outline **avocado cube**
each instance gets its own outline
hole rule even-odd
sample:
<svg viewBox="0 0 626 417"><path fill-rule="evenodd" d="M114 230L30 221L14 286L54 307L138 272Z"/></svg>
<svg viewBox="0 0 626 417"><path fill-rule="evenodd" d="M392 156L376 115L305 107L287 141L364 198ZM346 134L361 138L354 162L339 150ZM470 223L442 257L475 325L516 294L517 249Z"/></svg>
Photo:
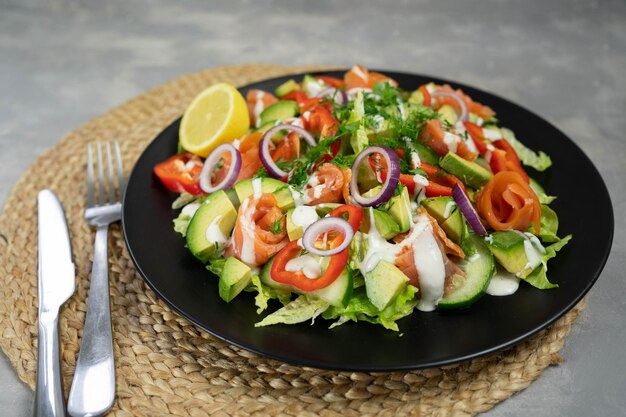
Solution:
<svg viewBox="0 0 626 417"><path fill-rule="evenodd" d="M234 298L250 283L252 275L250 267L238 259L233 257L227 258L222 272L219 279L218 287L220 296L224 301L229 302Z"/></svg>
<svg viewBox="0 0 626 417"><path fill-rule="evenodd" d="M388 213L396 222L398 224L400 233L404 233L410 229L412 222L412 211L411 204L407 188L402 185L400 194L389 199L390 206Z"/></svg>
<svg viewBox="0 0 626 417"><path fill-rule="evenodd" d="M222 247L225 243L223 237L229 236L236 222L237 212L233 204L225 192L221 190L210 195L202 204L191 219L188 226L186 234L186 242L189 249L194 256L204 263L220 254ZM211 240L207 239L207 235L215 237ZM208 233L209 228L212 228L212 232Z"/></svg>
<svg viewBox="0 0 626 417"><path fill-rule="evenodd" d="M242 202L247 198L252 195L258 190L263 193L271 193L280 188L284 187L285 183L276 179L270 178L255 178L253 179L247 179L237 182L234 187L236 193L239 201Z"/></svg>
<svg viewBox="0 0 626 417"><path fill-rule="evenodd" d="M311 223L319 219L316 209L310 206L299 206L299 207L290 209L287 213L286 224L288 236L290 241L297 240L303 236L305 228ZM297 218L294 220L294 212Z"/></svg>
<svg viewBox="0 0 626 417"><path fill-rule="evenodd" d="M365 274L365 283L367 296L374 306L380 310L384 310L405 287L409 281L408 277L403 273L394 265L384 260L380 260L374 269Z"/></svg>
<svg viewBox="0 0 626 417"><path fill-rule="evenodd" d="M532 272L537 265L529 261L527 254L526 248L530 243L529 239L521 232L511 230L494 232L485 240L489 249L497 260L507 271L515 274L520 278L525 278Z"/></svg>
<svg viewBox="0 0 626 417"><path fill-rule="evenodd" d="M366 215L364 217L360 228L363 233L369 233L371 229L371 219L373 216L375 228L378 233L383 239L388 240L400 233L400 227L395 221L393 217L386 212L377 209L369 208L370 212Z"/></svg>
<svg viewBox="0 0 626 417"><path fill-rule="evenodd" d="M440 165L443 169L456 176L467 186L477 189L481 187L493 177L493 174L483 167L472 161L465 160L455 153L449 152L440 160Z"/></svg>
<svg viewBox="0 0 626 417"><path fill-rule="evenodd" d="M457 122L458 118L457 114L455 110L451 105L445 104L438 109L437 112L439 115L439 119L450 124L450 125L454 125Z"/></svg>
<svg viewBox="0 0 626 417"><path fill-rule="evenodd" d="M283 186L272 193L276 200L278 206L283 212L287 210L291 209L295 207L295 200L293 196L292 191L288 186Z"/></svg>
<svg viewBox="0 0 626 417"><path fill-rule="evenodd" d="M300 91L300 86L295 80L291 79L278 86L275 90L275 95L280 98L293 91Z"/></svg>
<svg viewBox="0 0 626 417"><path fill-rule="evenodd" d="M273 122L278 120L283 121L296 116L299 112L299 107L297 102L289 100L281 100L269 106L261 112L260 116L261 126L262 126L270 122Z"/></svg>

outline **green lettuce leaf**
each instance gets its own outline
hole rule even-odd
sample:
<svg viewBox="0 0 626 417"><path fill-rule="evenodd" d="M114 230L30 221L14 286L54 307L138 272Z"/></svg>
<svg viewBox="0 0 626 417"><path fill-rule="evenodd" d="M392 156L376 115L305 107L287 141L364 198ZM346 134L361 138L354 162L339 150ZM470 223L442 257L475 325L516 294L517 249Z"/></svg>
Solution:
<svg viewBox="0 0 626 417"><path fill-rule="evenodd" d="M362 125L354 132L350 138L350 144L355 154L358 154L364 150L369 144L369 138L366 130Z"/></svg>
<svg viewBox="0 0 626 417"><path fill-rule="evenodd" d="M206 269L214 274L219 277L221 275L224 268L225 262L226 264L226 259L222 258L217 258L219 259L211 259L210 258L209 263L206 267Z"/></svg>
<svg viewBox="0 0 626 417"><path fill-rule="evenodd" d="M542 259L542 264L540 265L528 276L524 280L533 286L539 289L548 289L558 287L558 285L550 282L547 277L547 261L555 257L558 251L560 251L569 241L573 235L569 235L545 248L546 252Z"/></svg>
<svg viewBox="0 0 626 417"><path fill-rule="evenodd" d="M531 167L539 171L543 171L552 165L551 159L548 155L541 151L537 153L528 148L518 140L516 138L514 134L510 129L502 128L501 131L503 136L511 145L515 150L523 164Z"/></svg>
<svg viewBox="0 0 626 417"><path fill-rule="evenodd" d="M275 312L268 315L261 321L255 324L255 327L260 327L282 323L285 324L294 324L303 322L313 319L324 312L330 305L324 301L317 299L310 299L303 295L302 295Z"/></svg>
<svg viewBox="0 0 626 417"><path fill-rule="evenodd" d="M277 299L284 305L288 304L291 300L291 294L286 291L281 291L273 289L263 284L260 280L259 276L251 276L250 290L256 290L257 294L255 297L255 304L257 307L257 314L259 314L268 308L268 301L271 299Z"/></svg>
<svg viewBox="0 0 626 417"><path fill-rule="evenodd" d="M336 307L332 306L322 314L325 319L336 319L338 320L329 327L333 328L350 321L365 321L376 324L380 324L387 329L395 331L399 330L396 321L411 314L417 302L415 296L418 290L415 286L407 285L404 290L400 293L390 305L381 311L372 304L368 298L364 288L356 291L346 307Z"/></svg>
<svg viewBox="0 0 626 417"><path fill-rule="evenodd" d="M175 232L179 233L180 234L184 237L186 236L186 232L191 218L192 217L187 214L180 213L178 217L173 220L174 228Z"/></svg>
<svg viewBox="0 0 626 417"><path fill-rule="evenodd" d="M557 232L559 223L557 214L551 208L544 204L542 204L541 207L540 227L540 231L537 236L544 242L552 243L553 242L557 242L561 239L557 236ZM531 223L531 225L527 231L534 234L534 227Z"/></svg>
<svg viewBox="0 0 626 417"><path fill-rule="evenodd" d="M199 197L197 196L183 192L174 200L171 206L171 208L175 210L179 209L192 202Z"/></svg>

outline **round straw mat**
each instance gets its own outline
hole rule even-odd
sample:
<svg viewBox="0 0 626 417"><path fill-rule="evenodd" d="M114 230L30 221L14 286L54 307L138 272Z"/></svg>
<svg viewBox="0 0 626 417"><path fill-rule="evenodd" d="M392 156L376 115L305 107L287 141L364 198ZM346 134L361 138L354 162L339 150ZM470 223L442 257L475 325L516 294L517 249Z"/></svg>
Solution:
<svg viewBox="0 0 626 417"><path fill-rule="evenodd" d="M309 416L414 415L418 416L449 415L470 416L487 410L530 384L546 367L561 362L559 352L572 325L584 307L584 301L548 329L504 352L444 368L392 373L336 372L294 366L261 357L214 338L179 316L154 295L135 270L127 252L119 226L113 225L109 242L111 299L116 369L117 397L110 416L249 416L274 415ZM239 85L288 73L320 69L253 65L238 65L213 68L172 81L124 104L93 120L69 134L54 147L39 157L18 182L7 201L0 219L0 344L21 378L32 388L35 380L37 332L37 223L36 193L43 188L51 188L62 201L68 218L77 276L76 292L62 310L60 325L62 345L62 366L66 390L69 386L79 348L85 314L94 232L83 220L85 187L85 144L98 140L119 139L127 173L146 145L165 127L178 117L196 94L208 85L221 81Z"/></svg>

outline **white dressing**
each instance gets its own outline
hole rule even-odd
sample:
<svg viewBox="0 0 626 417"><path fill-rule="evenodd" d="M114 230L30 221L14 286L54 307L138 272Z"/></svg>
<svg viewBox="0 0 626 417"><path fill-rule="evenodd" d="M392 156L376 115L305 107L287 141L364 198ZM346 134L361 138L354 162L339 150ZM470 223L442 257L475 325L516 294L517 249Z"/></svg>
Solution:
<svg viewBox="0 0 626 417"><path fill-rule="evenodd" d="M262 188L262 178L254 178L252 181L253 194L255 199L257 199L261 197L263 193Z"/></svg>
<svg viewBox="0 0 626 417"><path fill-rule="evenodd" d="M229 239L222 231L219 226L218 222L222 217L222 215L217 215L212 221L209 225L207 229L205 234L207 241L217 244L218 249L221 250L227 246Z"/></svg>
<svg viewBox="0 0 626 417"><path fill-rule="evenodd" d="M458 145L461 141L462 139L458 136L450 132L446 132L445 131L443 140L446 145L451 152L455 152L456 153Z"/></svg>
<svg viewBox="0 0 626 417"><path fill-rule="evenodd" d="M490 129L487 129L483 128L483 136L487 139L492 140L496 140L502 138L502 134L498 131Z"/></svg>
<svg viewBox="0 0 626 417"><path fill-rule="evenodd" d="M317 278L321 276L321 267L320 263L317 259L310 255L303 255L294 258L288 261L285 266L285 270L290 272L294 272L301 271L308 278L313 279Z"/></svg>
<svg viewBox="0 0 626 417"><path fill-rule="evenodd" d="M421 161L417 152L411 152L410 156L411 166L412 169L416 169L420 167L421 165Z"/></svg>
<svg viewBox="0 0 626 417"><path fill-rule="evenodd" d="M261 123L260 115L264 109L264 104L262 99L265 95L265 92L258 90L257 91L257 100L253 110L253 113L255 121L255 125L256 127L260 127Z"/></svg>
<svg viewBox="0 0 626 417"><path fill-rule="evenodd" d="M419 277L419 288L421 296L420 300L417 305L418 310L427 312L434 310L437 302L443 297L445 280L445 267L442 253L432 232L432 227L429 225L423 232L419 234L413 243L414 258L415 264Z"/></svg>
<svg viewBox="0 0 626 417"><path fill-rule="evenodd" d="M491 279L487 288L486 293L493 296L504 296L511 295L516 292L519 287L519 278L516 277L515 274L509 272L500 267L499 266Z"/></svg>
<svg viewBox="0 0 626 417"><path fill-rule="evenodd" d="M254 207L258 201L255 199L245 199L242 204L241 209L244 214L242 221L242 239L241 260L246 263L252 265L256 265L256 258L254 244L254 234L255 224L252 218L254 210L252 209L248 209L251 203Z"/></svg>
<svg viewBox="0 0 626 417"><path fill-rule="evenodd" d="M374 269L380 260L384 260L394 264L395 258L400 249L400 246L392 244L383 239L376 228L373 209L369 209L370 230L367 234L367 251L362 261L359 266L360 271L364 275Z"/></svg>
<svg viewBox="0 0 626 417"><path fill-rule="evenodd" d="M528 261L523 270L524 271L529 270L533 270L542 263L543 256L545 253L545 249L541 244L537 237L530 233L526 232L524 234L526 238L524 241L524 248L526 256Z"/></svg>
<svg viewBox="0 0 626 417"><path fill-rule="evenodd" d="M456 206L456 202L453 200L447 203L444 210L443 217L447 219L450 215L452 211Z"/></svg>
<svg viewBox="0 0 626 417"><path fill-rule="evenodd" d="M301 205L296 207L293 212L291 216L291 220L295 226L300 226L305 230L313 223L319 219L319 217L314 207L310 206Z"/></svg>
<svg viewBox="0 0 626 417"><path fill-rule="evenodd" d="M294 200L294 203L296 207L300 206L304 204L304 197L302 193L291 186L287 186Z"/></svg>
<svg viewBox="0 0 626 417"><path fill-rule="evenodd" d="M201 204L199 203L191 203L184 206L181 211L181 214L187 215L191 217L193 217L198 208L199 208Z"/></svg>

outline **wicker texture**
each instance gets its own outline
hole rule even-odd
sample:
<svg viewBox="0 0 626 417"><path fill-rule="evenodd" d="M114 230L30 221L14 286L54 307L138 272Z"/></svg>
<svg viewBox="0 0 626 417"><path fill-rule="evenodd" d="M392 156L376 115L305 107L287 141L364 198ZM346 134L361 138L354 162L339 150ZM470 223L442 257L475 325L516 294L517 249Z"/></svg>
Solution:
<svg viewBox="0 0 626 417"><path fill-rule="evenodd" d="M353 416L370 415L469 416L485 411L526 387L548 366L561 362L559 352L572 325L584 307L584 301L547 330L502 353L444 368L409 372L382 373L334 372L293 366L258 356L212 337L179 316L155 296L133 267L118 225L113 225L109 242L111 299L116 367L117 398L110 416L223 416L292 415ZM51 188L63 202L71 234L77 277L76 291L61 313L62 367L67 390L74 369L85 315L94 233L84 221L85 148L87 143L97 140L119 139L127 173L146 145L165 127L181 114L186 106L200 90L213 83L223 81L238 85L291 72L318 69L254 65L240 65L213 68L172 81L114 109L70 133L57 145L39 157L18 182L6 203L0 222L0 344L22 380L34 388L36 363L37 303L37 220L36 193L43 188Z"/></svg>

